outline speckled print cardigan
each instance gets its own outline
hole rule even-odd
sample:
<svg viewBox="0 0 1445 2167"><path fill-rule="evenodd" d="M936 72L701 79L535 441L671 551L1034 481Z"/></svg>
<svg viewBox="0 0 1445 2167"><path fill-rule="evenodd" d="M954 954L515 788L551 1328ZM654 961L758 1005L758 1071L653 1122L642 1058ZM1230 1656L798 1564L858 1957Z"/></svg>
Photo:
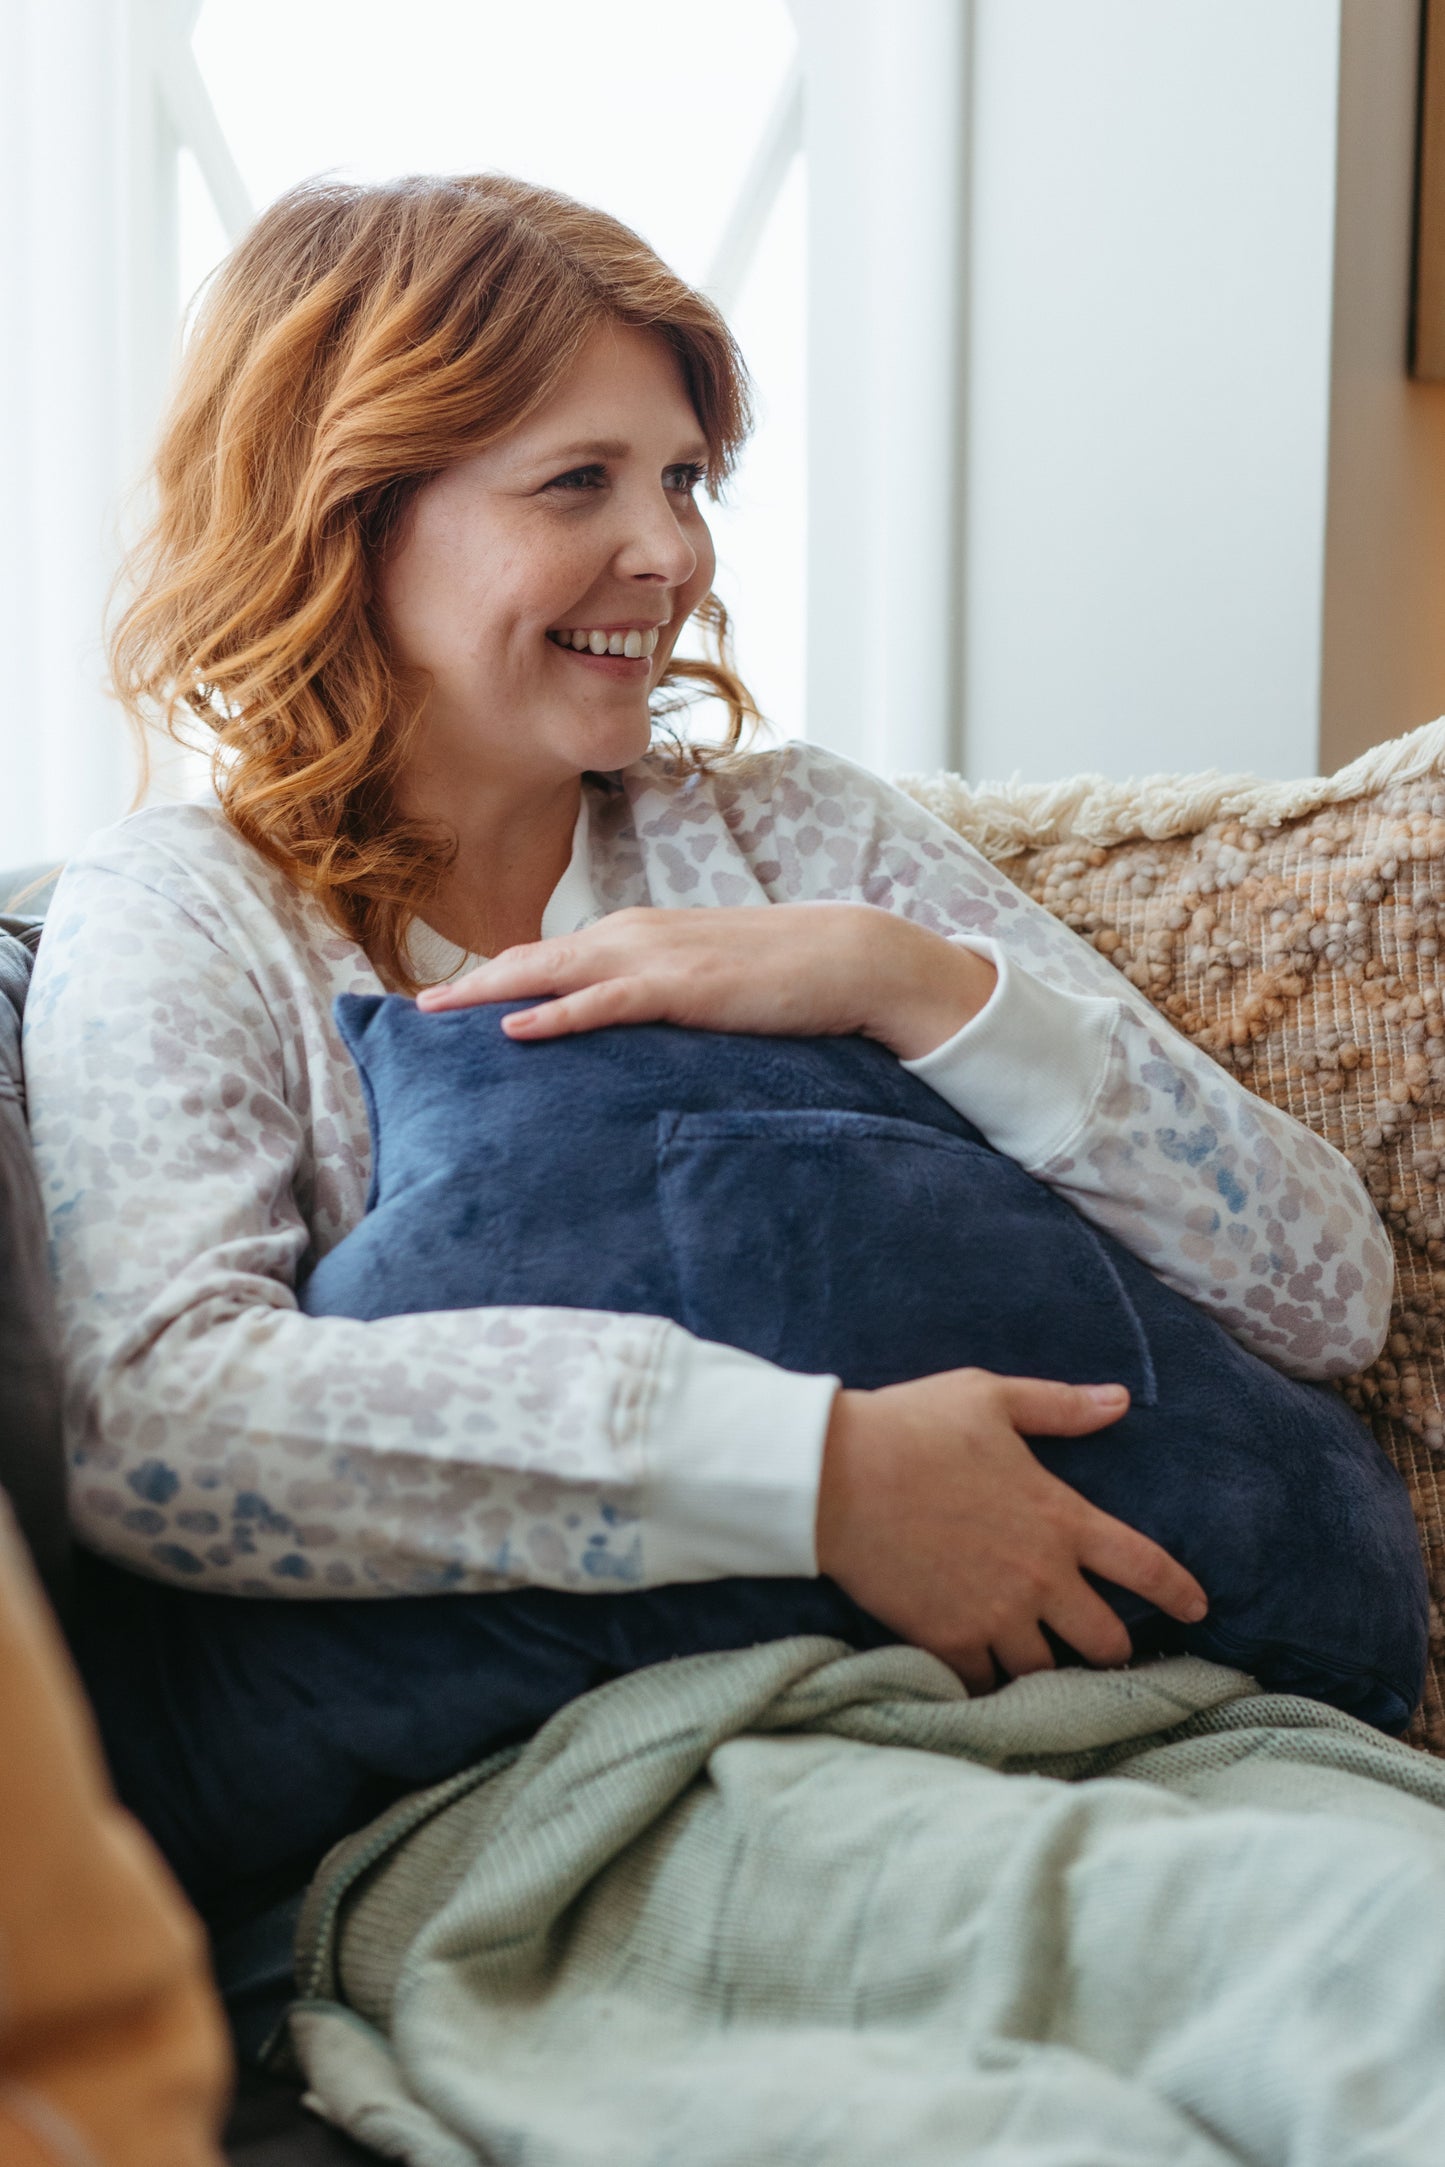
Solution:
<svg viewBox="0 0 1445 2167"><path fill-rule="evenodd" d="M836 1381L794 1375L651 1318L532 1307L422 1314L366 1323L300 1315L293 1290L299 1267L343 1238L365 1209L370 1143L357 1077L331 1023L337 993L380 990L368 961L208 806L148 809L97 837L67 871L52 909L26 1018L26 1075L65 1331L74 1513L82 1540L143 1572L217 1590L266 1595L384 1594L534 1583L576 1587L656 1584L732 1573L814 1573L813 1524L821 1449ZM850 898L895 911L989 955L1000 980L981 1015L911 1068L1008 1153L1278 1366L1304 1378L1344 1374L1371 1361L1384 1338L1393 1267L1386 1239L1357 1177L1331 1147L1246 1091L1172 1030L1104 960L908 798L832 754L796 743L704 776L656 751L617 777L586 784L572 861L543 922L554 933L629 904L699 907ZM437 977L459 959L451 950L427 962Z"/></svg>

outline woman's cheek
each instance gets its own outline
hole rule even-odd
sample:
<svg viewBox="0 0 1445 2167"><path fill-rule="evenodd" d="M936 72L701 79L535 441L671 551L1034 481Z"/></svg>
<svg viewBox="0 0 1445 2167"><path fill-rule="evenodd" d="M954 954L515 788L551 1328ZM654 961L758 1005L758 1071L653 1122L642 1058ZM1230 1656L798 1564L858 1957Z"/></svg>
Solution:
<svg viewBox="0 0 1445 2167"><path fill-rule="evenodd" d="M686 607L688 614L711 588L716 570L716 551L711 532L700 511L696 516L697 534L690 537L697 552L697 568L688 589Z"/></svg>

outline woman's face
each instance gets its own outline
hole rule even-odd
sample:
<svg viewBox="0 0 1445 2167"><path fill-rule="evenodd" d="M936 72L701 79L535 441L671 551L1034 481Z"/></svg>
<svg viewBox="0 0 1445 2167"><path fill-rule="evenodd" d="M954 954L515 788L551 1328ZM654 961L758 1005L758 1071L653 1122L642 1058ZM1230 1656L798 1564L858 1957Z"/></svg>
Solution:
<svg viewBox="0 0 1445 2167"><path fill-rule="evenodd" d="M524 789L625 765L645 752L650 736L648 702L689 614L710 587L716 558L696 497L708 451L674 353L658 336L611 325L597 332L560 388L514 432L423 484L377 578L378 599L399 661L426 671L431 681L413 766L434 786L440 776Z"/></svg>

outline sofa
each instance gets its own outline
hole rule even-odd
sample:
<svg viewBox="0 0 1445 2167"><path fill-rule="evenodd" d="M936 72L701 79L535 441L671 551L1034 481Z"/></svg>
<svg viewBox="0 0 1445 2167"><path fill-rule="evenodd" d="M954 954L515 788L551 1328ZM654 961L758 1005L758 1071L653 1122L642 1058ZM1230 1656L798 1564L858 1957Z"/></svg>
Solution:
<svg viewBox="0 0 1445 2167"><path fill-rule="evenodd" d="M1334 777L1282 784L1221 775L1161 776L1120 784L1086 776L1051 785L974 789L952 776L903 778L903 786L1108 957L1183 1030L1249 1086L1328 1137L1361 1171L1395 1244L1398 1286L1390 1339L1378 1362L1342 1387L1400 1468L1411 1495L1432 1592L1430 1678L1409 1738L1421 1751L1445 1756L1445 987L1445 720L1377 748ZM26 1153L17 1053L27 962L43 934L43 889L13 905L0 939L0 1473L61 1616L70 1598L53 1334L34 1180ZM237 2167L336 2162L368 2156L303 2113L296 2092L273 2080L247 2076L227 2145ZM26 883L0 875L0 907Z"/></svg>

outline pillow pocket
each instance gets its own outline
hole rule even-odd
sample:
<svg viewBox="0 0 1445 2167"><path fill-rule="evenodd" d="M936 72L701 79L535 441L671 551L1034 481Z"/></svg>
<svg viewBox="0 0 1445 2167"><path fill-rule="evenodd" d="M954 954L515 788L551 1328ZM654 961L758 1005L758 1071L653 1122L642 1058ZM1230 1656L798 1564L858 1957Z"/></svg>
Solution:
<svg viewBox="0 0 1445 2167"><path fill-rule="evenodd" d="M799 1370L841 1373L847 1386L871 1389L955 1366L1078 1382L1126 1384L1136 1407L1157 1404L1157 1381L1147 1331L1103 1242L1073 1209L1000 1153L909 1119L838 1109L660 1112L655 1127L660 1211L687 1329Z"/></svg>

